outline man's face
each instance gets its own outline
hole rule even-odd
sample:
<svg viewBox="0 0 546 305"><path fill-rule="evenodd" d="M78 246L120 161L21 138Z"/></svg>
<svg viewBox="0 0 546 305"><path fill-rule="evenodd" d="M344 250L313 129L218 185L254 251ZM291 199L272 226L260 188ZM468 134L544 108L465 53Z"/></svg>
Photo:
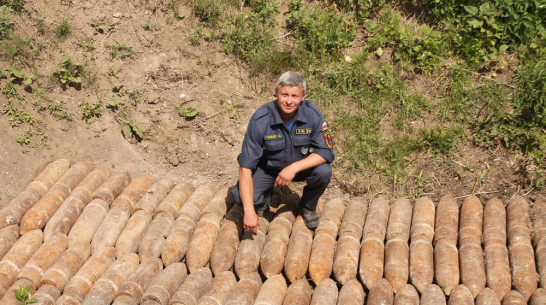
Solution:
<svg viewBox="0 0 546 305"><path fill-rule="evenodd" d="M285 120L291 120L294 116L302 101L305 97L300 86L282 86L276 90L275 95L277 99L278 106L281 113L281 117Z"/></svg>

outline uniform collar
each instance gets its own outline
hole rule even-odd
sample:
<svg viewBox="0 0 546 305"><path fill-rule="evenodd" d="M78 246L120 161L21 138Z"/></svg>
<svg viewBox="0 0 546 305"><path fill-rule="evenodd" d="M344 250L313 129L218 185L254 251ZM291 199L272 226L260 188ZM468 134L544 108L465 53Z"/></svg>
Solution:
<svg viewBox="0 0 546 305"><path fill-rule="evenodd" d="M284 124L284 123L280 115L279 108L278 109L277 99L272 102L274 110L270 112L272 112L271 125ZM307 100L303 100L298 109L295 116L295 121L298 122L307 123L307 119L305 116L305 109L307 106Z"/></svg>

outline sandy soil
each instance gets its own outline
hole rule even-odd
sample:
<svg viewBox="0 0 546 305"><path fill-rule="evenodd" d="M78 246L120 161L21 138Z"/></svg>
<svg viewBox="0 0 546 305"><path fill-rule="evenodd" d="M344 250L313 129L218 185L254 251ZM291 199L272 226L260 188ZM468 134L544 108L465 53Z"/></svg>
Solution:
<svg viewBox="0 0 546 305"><path fill-rule="evenodd" d="M134 178L146 174L156 179L169 178L175 182L188 181L194 184L213 183L217 188L235 185L237 178L237 158L249 116L262 104L272 99L274 79L251 77L246 66L236 59L225 55L217 43L201 39L199 45L191 45L188 39L199 25L188 6L181 2L177 13L185 17L177 20L168 1L90 1L26 0L26 16L15 19L15 33L24 36L32 36L48 47L38 51L33 66L16 63L37 75L36 80L26 92L19 86L19 92L27 101L16 106L36 118L33 126L27 123L11 128L8 115L0 115L0 176L0 207L20 192L50 161L65 157L74 162L84 160L111 167L115 172L128 171ZM468 147L455 152L448 163L426 152L414 158L419 162L423 171L414 173L413 184L408 188L437 199L448 191L462 198L472 192L480 194L486 199L493 196L509 199L516 192L533 198L540 193L531 188L533 178L527 174L533 171L517 156L507 155L501 151L489 151ZM378 195L403 196L407 190L364 173L346 174L342 161L334 164L334 179L324 198L364 195L371 198ZM88 80L80 91L70 86L63 88L52 76L64 54L83 62ZM128 111L102 109L102 116L86 121L81 118L81 104L99 102L105 105L110 98L118 100ZM70 121L57 118L47 110L37 110L35 100L47 104L58 102L74 115ZM140 141L123 138L120 122L130 121L144 129L144 138ZM15 140L30 129L45 131L48 147L33 147L41 142L38 135L31 136L29 145L20 145ZM64 18L70 23L71 31L66 40L58 42L53 31ZM136 53L131 57L111 59L112 46L128 46ZM178 110L183 107L196 108L201 112L196 118L188 120L178 115ZM109 29L99 33L90 23L92 19ZM13 63L7 58L2 58L0 66L7 67ZM44 20L45 34L39 34L40 20ZM0 94L0 106L5 107L7 98ZM139 93L136 99L129 98L130 91ZM8 79L0 78L0 85L4 87ZM297 191L302 185L293 185Z"/></svg>

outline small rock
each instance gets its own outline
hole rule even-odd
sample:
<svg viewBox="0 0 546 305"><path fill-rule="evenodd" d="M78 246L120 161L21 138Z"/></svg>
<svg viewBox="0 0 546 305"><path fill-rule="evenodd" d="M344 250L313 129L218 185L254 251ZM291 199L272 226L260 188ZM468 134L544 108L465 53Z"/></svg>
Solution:
<svg viewBox="0 0 546 305"><path fill-rule="evenodd" d="M113 17L116 18L122 18L123 17L122 13L117 12L113 14Z"/></svg>

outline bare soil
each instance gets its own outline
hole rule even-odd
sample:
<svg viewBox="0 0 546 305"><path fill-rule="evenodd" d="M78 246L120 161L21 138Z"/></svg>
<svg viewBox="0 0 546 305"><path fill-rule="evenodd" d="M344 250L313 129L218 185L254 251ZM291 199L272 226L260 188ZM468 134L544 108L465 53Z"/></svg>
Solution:
<svg viewBox="0 0 546 305"><path fill-rule="evenodd" d="M185 17L176 19L169 1L88 1L26 0L25 13L15 19L15 34L25 37L34 37L46 46L38 52L31 68L18 61L18 66L36 75L36 81L25 91L17 87L27 102L16 106L36 118L32 127L27 123L11 128L8 114L0 115L0 204L4 205L24 189L49 162L64 157L74 162L84 160L111 167L116 172L127 171L135 178L141 175L151 175L154 179L169 178L175 182L188 181L196 185L212 182L217 188L233 186L237 180L237 159L249 117L258 107L273 98L273 79L250 76L248 67L237 59L224 53L216 41L201 39L199 45L190 45L189 38L200 24L184 0L178 6L178 14ZM500 149L491 151L469 146L460 148L447 159L424 153L414 156L411 162L419 165L409 180L396 183L379 178L373 173L350 173L346 171L342 151L334 165L334 178L324 198L362 195L371 198L382 194L390 197L428 195L437 200L448 191L461 198L471 193L480 194L484 200L495 195L506 201L518 192L532 200L541 193L532 188L535 178L532 167L520 156L511 155ZM82 89L64 87L52 76L64 54L84 62L86 76ZM122 117L119 110L111 111L103 107L101 116L88 121L81 119L81 104L99 102L104 105L113 97L131 111ZM38 100L45 103L58 102L74 115L71 121L57 118L46 110L38 111L32 102ZM141 127L145 133L142 141L123 138L120 122L128 120ZM48 147L33 147L40 142L39 136L33 136L29 145L20 145L15 140L31 128L45 131ZM114 45L128 46L137 53L132 57L112 59L111 52ZM64 19L70 23L71 31L65 40L55 38L54 30ZM197 108L201 113L193 119L185 119L177 113L181 107ZM110 28L101 33L90 25L91 18ZM137 105L133 107L128 93L132 88L138 92ZM10 67L13 62L7 58L0 58L0 67ZM43 20L46 32L40 33L39 18ZM6 95L0 95L1 107L7 103ZM2 77L0 84L3 88L8 80ZM325 109L326 117L336 115ZM302 186L296 183L293 188L298 191ZM344 140L340 137L334 140L339 143ZM84 47L94 45L94 50Z"/></svg>

